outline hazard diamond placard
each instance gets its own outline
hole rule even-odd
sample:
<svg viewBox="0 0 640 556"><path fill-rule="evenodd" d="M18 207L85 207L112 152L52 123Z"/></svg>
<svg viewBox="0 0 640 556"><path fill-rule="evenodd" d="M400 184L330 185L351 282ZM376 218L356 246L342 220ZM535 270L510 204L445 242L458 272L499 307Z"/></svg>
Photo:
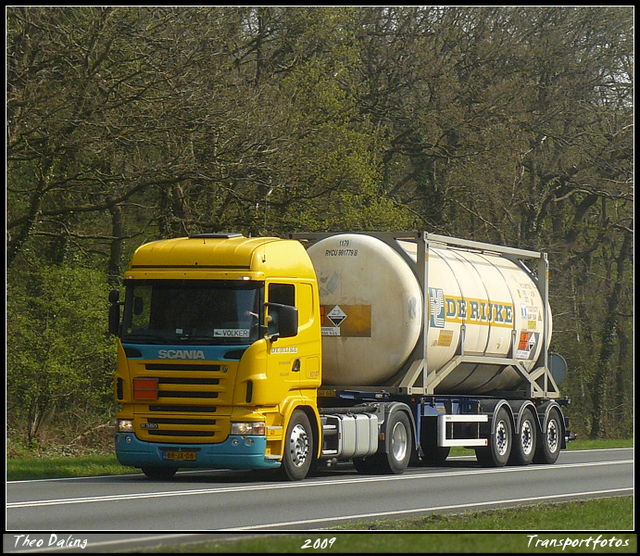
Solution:
<svg viewBox="0 0 640 556"><path fill-rule="evenodd" d="M334 326L339 327L342 322L348 317L341 308L337 304L330 312L325 315L334 325Z"/></svg>

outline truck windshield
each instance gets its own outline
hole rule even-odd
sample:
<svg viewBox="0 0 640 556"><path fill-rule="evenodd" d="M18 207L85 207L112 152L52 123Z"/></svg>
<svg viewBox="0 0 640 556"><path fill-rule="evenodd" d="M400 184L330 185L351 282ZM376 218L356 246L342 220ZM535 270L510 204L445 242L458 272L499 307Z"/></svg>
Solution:
<svg viewBox="0 0 640 556"><path fill-rule="evenodd" d="M258 338L258 326L261 322L261 309L264 296L262 284L254 282L218 281L214 282L189 280L175 281L146 281L127 282L122 331L122 341L127 343L160 344L186 343L207 345L230 344L249 344Z"/></svg>

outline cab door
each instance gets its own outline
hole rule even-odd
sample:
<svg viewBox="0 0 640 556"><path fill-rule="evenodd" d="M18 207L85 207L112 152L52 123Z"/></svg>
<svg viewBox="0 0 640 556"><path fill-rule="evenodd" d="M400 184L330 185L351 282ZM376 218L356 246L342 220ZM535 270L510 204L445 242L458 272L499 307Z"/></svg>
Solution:
<svg viewBox="0 0 640 556"><path fill-rule="evenodd" d="M277 310L272 310L267 306L265 311L267 334L270 339L267 340L267 373L269 386L273 394L278 390L278 399L283 400L288 396L288 392L292 390L298 390L300 386L300 373L301 367L298 335L283 338L277 337L278 325L278 314ZM296 307L296 288L294 284L279 282L269 282L267 286L266 302Z"/></svg>

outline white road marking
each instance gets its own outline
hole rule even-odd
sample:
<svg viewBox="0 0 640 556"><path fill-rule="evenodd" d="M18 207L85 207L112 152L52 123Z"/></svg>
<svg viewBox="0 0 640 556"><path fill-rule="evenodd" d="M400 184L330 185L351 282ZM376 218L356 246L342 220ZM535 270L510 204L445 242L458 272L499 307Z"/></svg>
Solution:
<svg viewBox="0 0 640 556"><path fill-rule="evenodd" d="M281 489L304 488L311 488L344 484L358 484L376 482L434 479L448 477L481 475L501 473L539 472L586 467L593 467L607 465L633 464L633 459L611 461L545 465L534 465L523 467L511 467L473 470L467 469L447 472L420 474L410 473L402 475L380 476L369 477L365 476L357 476L346 478L340 478L323 481L307 481L279 484L280 483L197 489L123 494L72 498L13 502L6 503L7 510L14 509L70 504L91 503L116 502L135 499L135 500L181 496L205 495L235 492Z"/></svg>
<svg viewBox="0 0 640 556"><path fill-rule="evenodd" d="M432 512L452 510L460 510L471 509L475 507L483 507L507 504L518 504L542 501L548 501L552 499L562 499L590 495L620 495L625 492L633 493L633 487L594 491L586 491L578 493L552 495L504 500L472 503L453 505L428 507L408 510L399 510L344 516L323 518L248 526L226 529L226 531L243 531L263 529L268 529L276 527L288 527L321 523L370 519L377 519L383 517L395 517L403 515L427 512Z"/></svg>

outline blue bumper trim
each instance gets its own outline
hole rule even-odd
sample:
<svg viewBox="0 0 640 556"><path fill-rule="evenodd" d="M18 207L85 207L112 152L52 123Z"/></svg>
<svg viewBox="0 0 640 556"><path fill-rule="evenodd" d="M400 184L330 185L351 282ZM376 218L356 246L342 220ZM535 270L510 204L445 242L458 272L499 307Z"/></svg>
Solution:
<svg viewBox="0 0 640 556"><path fill-rule="evenodd" d="M280 466L280 462L265 459L266 437L258 436L230 436L226 441L216 444L187 444L153 443L138 440L133 433L115 433L115 444L117 459L122 465L138 467L222 468L227 469L261 469L276 468ZM168 451L196 451L196 461L184 460L164 460L164 453ZM246 445L249 439L254 442L250 445Z"/></svg>

